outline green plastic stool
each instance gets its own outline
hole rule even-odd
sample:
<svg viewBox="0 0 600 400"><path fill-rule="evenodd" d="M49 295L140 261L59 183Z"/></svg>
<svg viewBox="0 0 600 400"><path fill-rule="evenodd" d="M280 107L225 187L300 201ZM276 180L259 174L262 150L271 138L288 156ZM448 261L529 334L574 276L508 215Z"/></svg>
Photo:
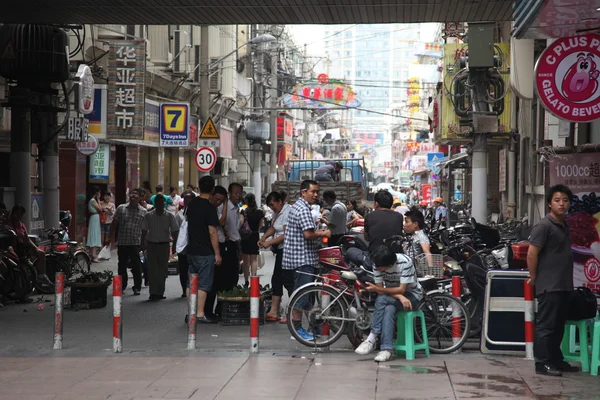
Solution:
<svg viewBox="0 0 600 400"><path fill-rule="evenodd" d="M592 346L591 365L590 369L591 375L597 376L599 372L600 364L600 319L597 317L593 324L592 333Z"/></svg>
<svg viewBox="0 0 600 400"><path fill-rule="evenodd" d="M397 314L397 335L394 347L396 353L404 352L407 360L414 360L416 351L419 350L425 350L426 356L429 357L430 353L428 343L427 332L425 322L425 317L423 311L419 310L415 311L402 311ZM415 343L415 329L414 322L415 318L420 318L421 322L421 330L423 339L423 343Z"/></svg>
<svg viewBox="0 0 600 400"><path fill-rule="evenodd" d="M588 326L594 322L594 319L586 319L584 320L574 321L568 320L565 325L563 338L561 347L565 361L573 361L580 362L581 364L582 371L586 372L590 371L589 339ZM572 345L575 339L575 329L577 329L579 333L579 345Z"/></svg>

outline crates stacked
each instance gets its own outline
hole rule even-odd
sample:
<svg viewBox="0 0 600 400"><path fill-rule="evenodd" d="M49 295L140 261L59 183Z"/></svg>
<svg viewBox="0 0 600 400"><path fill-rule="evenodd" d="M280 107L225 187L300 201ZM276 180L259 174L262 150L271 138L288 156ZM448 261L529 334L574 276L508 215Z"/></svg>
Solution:
<svg viewBox="0 0 600 400"><path fill-rule="evenodd" d="M250 325L250 303L249 299L239 300L232 300L224 298L226 299L219 299L219 303L221 304L221 325L228 326L241 326ZM261 299L260 304L259 315L260 325L264 325L265 321L265 312L263 299Z"/></svg>

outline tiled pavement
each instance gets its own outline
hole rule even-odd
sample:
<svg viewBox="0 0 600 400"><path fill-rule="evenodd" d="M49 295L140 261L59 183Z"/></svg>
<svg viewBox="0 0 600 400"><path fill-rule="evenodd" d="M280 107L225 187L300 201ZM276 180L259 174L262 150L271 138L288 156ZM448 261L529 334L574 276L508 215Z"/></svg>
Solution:
<svg viewBox="0 0 600 400"><path fill-rule="evenodd" d="M509 399L513 400L530 399L551 400L600 398L600 378L584 373L570 374L562 378L541 377L533 372L532 362L513 357L492 357L474 353L445 356L435 356L409 361L398 359L378 366L370 357L359 357L350 352L332 353L305 356L273 353L250 356L241 352L217 352L208 353L195 352L178 356L134 355L75 357L71 356L0 358L0 399L47 400L84 400L206 399L283 400L342 399L346 400L385 399L393 400L424 399Z"/></svg>

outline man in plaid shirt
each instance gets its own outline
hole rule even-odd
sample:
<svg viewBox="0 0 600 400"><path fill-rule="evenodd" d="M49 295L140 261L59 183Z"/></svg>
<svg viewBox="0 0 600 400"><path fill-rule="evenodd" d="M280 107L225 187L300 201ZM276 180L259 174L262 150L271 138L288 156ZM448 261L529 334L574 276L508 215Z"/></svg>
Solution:
<svg viewBox="0 0 600 400"><path fill-rule="evenodd" d="M313 281L313 276L308 274L315 274L318 260L318 241L324 237L328 238L332 235L330 230L317 230L311 211L311 205L318 201L319 193L319 185L316 181L306 180L301 183L300 196L289 211L285 235L282 265L283 269L296 271L294 291L301 286ZM302 312L312 306L308 298L302 298L296 304L296 308L292 312L292 319L296 332L306 340L313 340L313 335L308 333L302 326Z"/></svg>

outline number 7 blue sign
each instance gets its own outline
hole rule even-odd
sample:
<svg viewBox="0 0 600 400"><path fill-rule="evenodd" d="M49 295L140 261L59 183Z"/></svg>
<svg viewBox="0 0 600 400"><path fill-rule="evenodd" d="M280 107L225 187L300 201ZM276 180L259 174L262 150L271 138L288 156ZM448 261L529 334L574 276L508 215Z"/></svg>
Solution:
<svg viewBox="0 0 600 400"><path fill-rule="evenodd" d="M160 146L167 147L176 147L187 146L189 142L189 103L162 103L160 106Z"/></svg>

